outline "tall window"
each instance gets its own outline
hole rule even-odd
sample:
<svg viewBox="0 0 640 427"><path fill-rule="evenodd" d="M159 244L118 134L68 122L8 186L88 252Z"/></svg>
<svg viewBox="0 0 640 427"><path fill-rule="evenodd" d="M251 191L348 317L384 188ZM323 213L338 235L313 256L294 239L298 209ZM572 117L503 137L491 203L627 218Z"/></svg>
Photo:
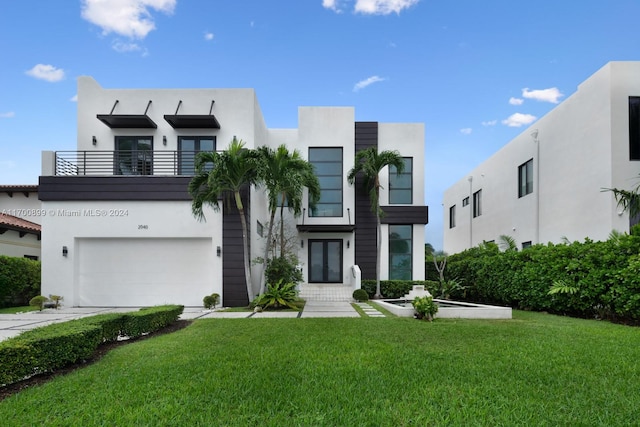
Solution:
<svg viewBox="0 0 640 427"><path fill-rule="evenodd" d="M481 194L482 190L478 190L477 192L473 193L473 216L474 218L480 216L482 212L481 205Z"/></svg>
<svg viewBox="0 0 640 427"><path fill-rule="evenodd" d="M323 148L309 148L309 162L313 164L319 181L321 191L320 200L312 210L311 206L309 210L310 216L319 217L341 217L343 214L343 165L342 148Z"/></svg>
<svg viewBox="0 0 640 427"><path fill-rule="evenodd" d="M531 159L526 162L518 167L518 197L520 198L529 194L533 192L533 159Z"/></svg>
<svg viewBox="0 0 640 427"><path fill-rule="evenodd" d="M404 164L404 170L401 174L397 174L397 168L391 164L389 167L389 204L412 204L412 158L403 158Z"/></svg>
<svg viewBox="0 0 640 427"><path fill-rule="evenodd" d="M465 197L462 201L462 206L464 207L468 205L469 205L469 197Z"/></svg>
<svg viewBox="0 0 640 427"><path fill-rule="evenodd" d="M195 171L195 158L196 154L202 151L216 151L216 141L215 136L196 137L190 136L180 136L178 139L178 175L194 175Z"/></svg>
<svg viewBox="0 0 640 427"><path fill-rule="evenodd" d="M412 225L389 225L389 280L412 280Z"/></svg>
<svg viewBox="0 0 640 427"><path fill-rule="evenodd" d="M115 136L115 156L114 173L117 175L153 175L153 138L150 136L141 137L129 136Z"/></svg>
<svg viewBox="0 0 640 427"><path fill-rule="evenodd" d="M629 146L630 160L640 160L640 96L629 96Z"/></svg>
<svg viewBox="0 0 640 427"><path fill-rule="evenodd" d="M450 229L455 227L456 225L455 217L456 211L456 205L454 205L449 208L449 227Z"/></svg>

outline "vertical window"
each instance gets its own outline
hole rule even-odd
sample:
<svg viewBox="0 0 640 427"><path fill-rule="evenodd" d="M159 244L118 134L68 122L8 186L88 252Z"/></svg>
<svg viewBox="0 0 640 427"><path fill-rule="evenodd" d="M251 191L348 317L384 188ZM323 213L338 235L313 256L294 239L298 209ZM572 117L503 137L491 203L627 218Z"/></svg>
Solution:
<svg viewBox="0 0 640 427"><path fill-rule="evenodd" d="M397 168L394 166L389 166L389 204L412 204L412 158L403 158L404 164L404 169L401 174L397 174Z"/></svg>
<svg viewBox="0 0 640 427"><path fill-rule="evenodd" d="M264 237L264 228L260 221L257 221L257 225L256 230L257 228L257 233L260 237Z"/></svg>
<svg viewBox="0 0 640 427"><path fill-rule="evenodd" d="M473 216L474 218L480 216L482 212L481 207L481 194L482 190L478 190L477 192L473 193Z"/></svg>
<svg viewBox="0 0 640 427"><path fill-rule="evenodd" d="M195 171L195 156L202 151L216 151L216 141L215 136L193 137L180 136L178 139L178 175L194 175Z"/></svg>
<svg viewBox="0 0 640 427"><path fill-rule="evenodd" d="M412 225L389 225L389 280L412 280Z"/></svg>
<svg viewBox="0 0 640 427"><path fill-rule="evenodd" d="M526 162L518 167L518 197L520 198L529 194L533 192L533 159L531 159Z"/></svg>
<svg viewBox="0 0 640 427"><path fill-rule="evenodd" d="M115 156L114 173L117 175L153 175L153 138L149 136L144 137L126 136L115 136Z"/></svg>
<svg viewBox="0 0 640 427"><path fill-rule="evenodd" d="M310 216L317 217L341 217L343 214L343 165L342 148L326 148L309 148L309 162L314 165L316 175L319 181L321 192L319 201L314 208L309 207Z"/></svg>
<svg viewBox="0 0 640 427"><path fill-rule="evenodd" d="M640 97L636 96L629 96L629 148L630 160L640 160Z"/></svg>
<svg viewBox="0 0 640 427"><path fill-rule="evenodd" d="M456 225L455 217L456 211L456 205L454 205L449 208L449 227L450 229L455 227Z"/></svg>
<svg viewBox="0 0 640 427"><path fill-rule="evenodd" d="M462 206L464 207L469 205L469 197L465 197L462 201Z"/></svg>

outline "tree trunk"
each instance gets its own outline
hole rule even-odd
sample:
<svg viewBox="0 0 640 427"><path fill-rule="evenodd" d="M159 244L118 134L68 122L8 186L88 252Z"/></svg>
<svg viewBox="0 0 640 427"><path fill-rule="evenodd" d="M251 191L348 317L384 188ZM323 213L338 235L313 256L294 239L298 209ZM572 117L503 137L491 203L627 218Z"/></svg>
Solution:
<svg viewBox="0 0 640 427"><path fill-rule="evenodd" d="M272 237L273 229L273 225L275 217L275 210L271 210L270 219L267 240L265 247L262 270L260 286L259 293L261 295L265 292L266 288L266 271L269 249Z"/></svg>
<svg viewBox="0 0 640 427"><path fill-rule="evenodd" d="M284 256L284 250L285 244L284 239L285 241L284 234L284 226L283 215L284 205L286 198L284 193L282 193L280 212L280 257L283 258Z"/></svg>
<svg viewBox="0 0 640 427"><path fill-rule="evenodd" d="M379 186L378 181L376 176L376 210L377 230L376 253L377 258L376 261L376 292L374 296L375 299L382 299L380 280L381 260L381 252L380 254L381 246L382 231L381 225L379 199Z"/></svg>
<svg viewBox="0 0 640 427"><path fill-rule="evenodd" d="M234 192L236 204L240 217L242 229L243 247L244 257L243 258L244 263L245 277L248 299L250 304L254 296L252 288L249 253L248 238L248 234L247 225L243 205L239 191Z"/></svg>

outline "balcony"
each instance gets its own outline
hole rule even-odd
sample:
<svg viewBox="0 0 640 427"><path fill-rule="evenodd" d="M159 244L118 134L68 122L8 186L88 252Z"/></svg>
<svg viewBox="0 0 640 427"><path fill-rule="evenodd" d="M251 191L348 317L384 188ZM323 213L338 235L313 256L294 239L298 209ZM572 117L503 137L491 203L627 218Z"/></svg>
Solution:
<svg viewBox="0 0 640 427"><path fill-rule="evenodd" d="M128 176L190 176L194 175L194 162L197 151L164 151L130 150L104 151L92 150L90 151L58 151L54 153L52 175L57 176L111 176L115 175Z"/></svg>

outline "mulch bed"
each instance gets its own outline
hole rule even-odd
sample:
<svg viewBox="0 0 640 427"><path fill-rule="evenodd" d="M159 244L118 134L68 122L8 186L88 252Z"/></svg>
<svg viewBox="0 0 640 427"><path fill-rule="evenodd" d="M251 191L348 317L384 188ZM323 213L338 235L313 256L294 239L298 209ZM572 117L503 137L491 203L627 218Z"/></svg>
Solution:
<svg viewBox="0 0 640 427"><path fill-rule="evenodd" d="M57 377L87 366L96 362L111 350L118 347L150 338L174 332L184 328L191 324L192 320L178 320L178 321L160 330L137 338L113 342L105 343L99 346L91 359L73 364L53 372L36 375L25 380L2 387L0 387L0 401L19 392L24 389L43 384Z"/></svg>

